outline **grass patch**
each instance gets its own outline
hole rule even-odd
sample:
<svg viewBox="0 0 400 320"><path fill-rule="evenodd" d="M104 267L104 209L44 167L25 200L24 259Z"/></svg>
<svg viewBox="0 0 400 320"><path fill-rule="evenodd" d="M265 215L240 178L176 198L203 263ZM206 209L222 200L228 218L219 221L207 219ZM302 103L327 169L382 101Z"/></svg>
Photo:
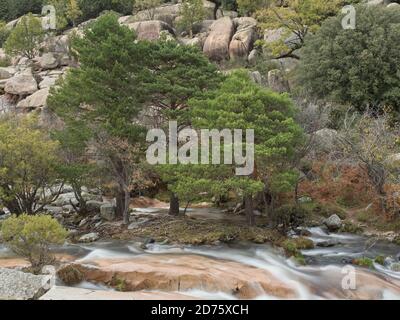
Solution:
<svg viewBox="0 0 400 320"><path fill-rule="evenodd" d="M344 221L340 230L342 232L348 233L352 233L359 234L363 232L363 228L358 225L348 221Z"/></svg>
<svg viewBox="0 0 400 320"><path fill-rule="evenodd" d="M370 269L374 269L373 263L374 261L372 259L365 257L361 258L355 259L352 261L352 264L362 267L365 267Z"/></svg>
<svg viewBox="0 0 400 320"><path fill-rule="evenodd" d="M286 255L291 256L295 256L299 254L301 249L302 250L309 249L313 249L314 245L313 241L307 238L302 237L298 237L300 238L287 239L281 244L285 251Z"/></svg>
<svg viewBox="0 0 400 320"><path fill-rule="evenodd" d="M114 276L111 281L111 286L117 290L118 291L122 292L126 292L127 290L127 285L126 280L121 278L117 276Z"/></svg>
<svg viewBox="0 0 400 320"><path fill-rule="evenodd" d="M324 204L316 202L308 202L310 203L306 203L302 204L302 207L309 212L309 214L313 216L314 217L322 217L327 218L332 215L336 214L337 215L343 220L347 217L347 214L345 209L336 204Z"/></svg>
<svg viewBox="0 0 400 320"><path fill-rule="evenodd" d="M378 217L372 212L368 210L361 210L356 213L356 219L361 222L363 223L367 223L376 222L378 219Z"/></svg>

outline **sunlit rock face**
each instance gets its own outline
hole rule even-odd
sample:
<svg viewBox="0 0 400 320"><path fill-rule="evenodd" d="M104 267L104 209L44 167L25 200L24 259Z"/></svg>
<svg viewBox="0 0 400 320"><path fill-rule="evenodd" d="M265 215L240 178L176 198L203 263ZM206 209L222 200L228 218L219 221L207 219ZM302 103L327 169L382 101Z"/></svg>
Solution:
<svg viewBox="0 0 400 320"><path fill-rule="evenodd" d="M168 256L159 255L143 257L139 259L122 260L95 260L76 267L84 274L86 280L112 285L118 285L114 279L121 279L124 284L124 291L155 290L184 292L189 290L200 289L211 292L223 292L244 299L251 299L264 294L282 298L290 298L295 296L294 290L267 272L253 267L230 261L216 260L201 256L189 255L172 257Z"/></svg>

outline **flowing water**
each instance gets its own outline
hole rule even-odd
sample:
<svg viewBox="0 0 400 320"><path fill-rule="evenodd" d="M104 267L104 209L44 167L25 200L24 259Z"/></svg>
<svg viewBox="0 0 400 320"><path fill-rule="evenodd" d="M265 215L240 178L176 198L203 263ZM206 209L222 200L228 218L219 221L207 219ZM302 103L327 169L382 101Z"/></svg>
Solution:
<svg viewBox="0 0 400 320"><path fill-rule="evenodd" d="M95 260L111 260L115 259L136 260L145 257L159 255L160 259L167 259L182 256L206 257L215 261L220 260L231 261L265 271L295 291L295 299L400 299L400 272L392 270L392 266L398 263L400 247L386 242L373 242L365 237L348 234L329 234L320 228L310 228L311 238L316 244L323 244L329 242L330 247L320 247L302 252L307 262L307 266L298 266L293 259L288 259L277 249L266 245L242 244L214 246L174 246L155 244L149 244L145 250L138 242L100 242L88 245L69 245L56 249L60 253L72 255L78 263L87 264ZM374 264L374 269L356 268L356 287L351 290L342 287L343 279L347 272L345 267L355 258L366 257L374 258L379 255L387 257L385 265ZM209 292L195 288L183 293L187 296L203 299L236 299L233 295L226 292ZM104 285L87 282L83 282L76 287L94 290L112 290ZM10 251L0 247L0 260L10 256ZM260 294L257 299L276 299L277 297L265 294Z"/></svg>

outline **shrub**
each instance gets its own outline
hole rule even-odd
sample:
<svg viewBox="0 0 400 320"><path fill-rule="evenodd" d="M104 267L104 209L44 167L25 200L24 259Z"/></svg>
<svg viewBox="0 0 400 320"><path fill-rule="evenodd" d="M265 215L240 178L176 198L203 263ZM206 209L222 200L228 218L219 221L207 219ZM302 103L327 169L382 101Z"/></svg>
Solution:
<svg viewBox="0 0 400 320"><path fill-rule="evenodd" d="M374 269L374 261L372 259L365 257L361 258L353 259L352 264L362 267L371 268L369 269Z"/></svg>
<svg viewBox="0 0 400 320"><path fill-rule="evenodd" d="M58 182L59 174L60 160L58 155L59 151L57 142L51 140L44 131L38 128L36 119L31 117L14 117L11 115L0 120L0 200L1 204L14 214L34 214L42 211L45 206L56 200L61 189L55 194L51 196L45 194L45 190Z"/></svg>
<svg viewBox="0 0 400 320"><path fill-rule="evenodd" d="M299 206L288 204L289 205L284 205L274 211L272 215L272 223L277 226L281 226L284 231L290 228L296 228L304 223L309 213L305 207L300 205Z"/></svg>
<svg viewBox="0 0 400 320"><path fill-rule="evenodd" d="M282 244L283 249L285 250L285 254L290 257L294 257L297 262L301 265L305 265L306 261L300 250L310 249L314 249L314 244L312 240L302 237L298 237L300 238L289 239L285 240Z"/></svg>
<svg viewBox="0 0 400 320"><path fill-rule="evenodd" d="M329 214L323 207L327 204L337 204L351 207L358 206L365 206L376 199L376 194L369 180L368 176L360 166L344 164L327 163L323 163L319 161L315 161L310 174L318 179L305 180L300 183L299 190L300 195L306 194L320 204L320 209ZM339 206L331 205L330 211L343 211ZM331 212L337 214L342 218L341 213ZM324 216L324 212L320 213Z"/></svg>
<svg viewBox="0 0 400 320"><path fill-rule="evenodd" d="M265 6L266 2L265 0L239 0L235 1L237 2L238 11L243 15L249 15L253 13L258 9L259 9L264 6Z"/></svg>
<svg viewBox="0 0 400 320"><path fill-rule="evenodd" d="M381 255L376 257L375 258L374 260L377 264L384 265L385 261L385 257Z"/></svg>
<svg viewBox="0 0 400 320"><path fill-rule="evenodd" d="M64 284L69 285L75 285L80 283L84 280L84 276L80 270L76 267L73 265L68 265L64 267L57 271L57 275Z"/></svg>
<svg viewBox="0 0 400 320"><path fill-rule="evenodd" d="M355 224L348 221L344 221L344 222L340 230L342 232L349 233L353 233L358 234L356 233L361 233L363 232L363 228L358 225Z"/></svg>
<svg viewBox="0 0 400 320"><path fill-rule="evenodd" d="M66 238L67 234L66 230L54 219L50 216L42 215L30 216L25 214L18 217L14 216L4 221L1 226L2 236L5 243L13 252L29 260L31 264L33 272L38 273L43 266L55 263L55 258L50 249L50 245L63 244Z"/></svg>

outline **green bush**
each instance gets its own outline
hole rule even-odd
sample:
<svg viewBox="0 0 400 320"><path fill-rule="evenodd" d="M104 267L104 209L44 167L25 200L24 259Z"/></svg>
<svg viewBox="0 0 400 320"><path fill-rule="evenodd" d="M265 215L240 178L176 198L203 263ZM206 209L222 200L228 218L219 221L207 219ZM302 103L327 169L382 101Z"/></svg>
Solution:
<svg viewBox="0 0 400 320"><path fill-rule="evenodd" d="M381 256L377 256L374 260L377 264L384 265L385 261L385 257L380 255Z"/></svg>
<svg viewBox="0 0 400 320"><path fill-rule="evenodd" d="M301 265L305 265L306 261L300 250L313 249L314 245L313 241L307 238L301 237L298 238L288 239L283 242L282 245L283 249L285 250L285 254L290 257L294 257L297 262Z"/></svg>
<svg viewBox="0 0 400 320"><path fill-rule="evenodd" d="M76 285L80 283L84 280L84 276L80 270L76 267L73 265L68 265L64 267L57 271L57 275L63 283L69 286L71 286Z"/></svg>
<svg viewBox="0 0 400 320"><path fill-rule="evenodd" d="M296 205L287 204L282 206L274 211L272 214L272 223L276 226L281 226L284 231L290 228L295 228L303 224L309 214L309 212L304 206L300 205L296 206Z"/></svg>
<svg viewBox="0 0 400 320"><path fill-rule="evenodd" d="M14 216L4 221L1 226L2 237L5 244L8 247L15 253L29 260L31 264L33 273L37 273L40 272L41 268L46 265L52 264L55 262L55 258L50 249L50 245L59 245L63 244L66 238L67 234L66 230L54 219L52 217L45 215L40 215L30 216L25 214L18 217Z"/></svg>
<svg viewBox="0 0 400 320"><path fill-rule="evenodd" d="M374 261L372 259L365 257L361 258L355 259L352 261L352 264L362 267L365 267L370 269L374 269L374 264L373 266Z"/></svg>

